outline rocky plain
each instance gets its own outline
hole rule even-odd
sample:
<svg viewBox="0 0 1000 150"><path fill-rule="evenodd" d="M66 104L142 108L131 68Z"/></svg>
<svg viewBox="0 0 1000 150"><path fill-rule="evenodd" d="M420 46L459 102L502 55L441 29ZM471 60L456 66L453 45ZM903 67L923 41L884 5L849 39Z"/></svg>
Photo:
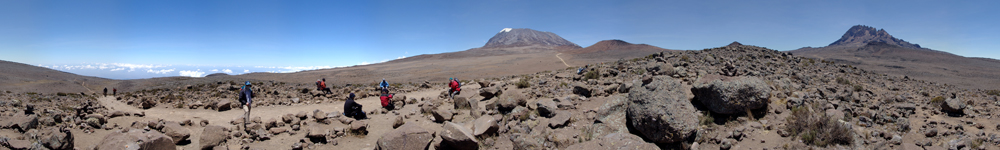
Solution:
<svg viewBox="0 0 1000 150"><path fill-rule="evenodd" d="M997 149L1000 144L998 115L992 111L1000 110L997 91L960 88L930 80L917 80L907 76L882 74L831 61L795 56L790 53L735 42L726 46L701 50L657 52L641 57L589 64L582 68L572 67L527 74L463 80L462 93L454 98L447 98L445 81L429 81L391 85L395 108L387 109L379 107L375 83L334 85L332 94L320 93L311 82L253 81L253 89L257 96L250 115L244 116L235 97L241 81L223 81L196 83L180 86L128 91L106 96L96 93L37 93L4 91L0 95L0 149L377 149ZM369 118L358 120L343 116L343 103L348 93L355 93ZM250 121L243 127L245 117Z"/></svg>

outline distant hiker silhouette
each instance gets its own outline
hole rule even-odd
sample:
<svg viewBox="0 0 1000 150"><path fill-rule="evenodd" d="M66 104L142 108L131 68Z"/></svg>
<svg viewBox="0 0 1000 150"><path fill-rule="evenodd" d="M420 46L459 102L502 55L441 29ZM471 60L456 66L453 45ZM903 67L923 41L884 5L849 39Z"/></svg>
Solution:
<svg viewBox="0 0 1000 150"><path fill-rule="evenodd" d="M106 96L108 91L107 87L106 89L105 87L103 90L103 95Z"/></svg>

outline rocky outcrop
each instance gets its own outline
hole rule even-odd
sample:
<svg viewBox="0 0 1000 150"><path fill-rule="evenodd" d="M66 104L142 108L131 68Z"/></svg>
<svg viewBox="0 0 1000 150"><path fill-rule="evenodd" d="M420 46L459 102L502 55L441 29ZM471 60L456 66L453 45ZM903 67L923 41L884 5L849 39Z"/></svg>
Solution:
<svg viewBox="0 0 1000 150"><path fill-rule="evenodd" d="M164 134L172 138L172 139L175 143L175 144L188 139L190 136L191 131L189 129L185 128L178 123L176 122L165 122L163 125L162 130Z"/></svg>
<svg viewBox="0 0 1000 150"><path fill-rule="evenodd" d="M728 77L712 75L701 78L697 82L694 89L695 98L707 107L713 112L723 114L730 114L745 113L749 110L761 108L767 105L771 90L769 86L763 81L756 77Z"/></svg>
<svg viewBox="0 0 1000 150"><path fill-rule="evenodd" d="M643 150L657 150L661 149L656 145L651 143L646 143L639 137L635 135L624 133L613 133L605 136L599 137L593 140L585 142L572 145L564 149L573 150L593 149L610 150L640 149Z"/></svg>
<svg viewBox="0 0 1000 150"><path fill-rule="evenodd" d="M639 83L633 83L634 86L628 96L629 101L627 113L629 124L643 136L650 141L658 143L668 143L679 142L692 135L698 126L696 110L690 102L682 84L679 80L664 76L658 76Z"/></svg>
<svg viewBox="0 0 1000 150"><path fill-rule="evenodd" d="M445 149L470 150L478 149L479 141L473 136L471 131L463 126L452 122L444 122L444 130L440 133L443 140L442 145Z"/></svg>
<svg viewBox="0 0 1000 150"><path fill-rule="evenodd" d="M176 148L175 143L172 138L154 130L152 131L147 131L137 129L133 130L130 130L126 132L113 132L104 137L96 146L94 150L114 150L121 149L125 146L129 146L129 149L148 150L175 150Z"/></svg>
<svg viewBox="0 0 1000 150"><path fill-rule="evenodd" d="M221 126L215 125L209 125L204 128L200 137L199 136L200 149L213 149L214 147L223 146L224 142L229 138L229 129Z"/></svg>
<svg viewBox="0 0 1000 150"><path fill-rule="evenodd" d="M941 106L942 110L946 112L953 113L963 113L963 111L966 107L966 102L959 98L947 98Z"/></svg>
<svg viewBox="0 0 1000 150"><path fill-rule="evenodd" d="M382 135L377 142L377 148L380 150L422 150L426 148L434 137L430 131L423 128L418 125L414 124L405 124L398 128Z"/></svg>

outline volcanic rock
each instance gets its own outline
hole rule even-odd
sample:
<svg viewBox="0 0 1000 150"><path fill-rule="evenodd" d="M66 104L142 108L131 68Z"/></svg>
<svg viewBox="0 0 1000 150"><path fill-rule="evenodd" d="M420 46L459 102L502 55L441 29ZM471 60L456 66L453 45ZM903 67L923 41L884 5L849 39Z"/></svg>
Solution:
<svg viewBox="0 0 1000 150"><path fill-rule="evenodd" d="M175 143L172 138L154 130L149 131L141 130L130 130L126 132L113 132L104 137L97 145L94 149L97 150L109 150L122 149L123 146L128 146L132 149L149 150L175 150L176 148Z"/></svg>
<svg viewBox="0 0 1000 150"><path fill-rule="evenodd" d="M377 143L378 149L383 150L422 150L428 146L434 137L431 132L415 124L406 124L396 129L391 131L384 134L378 139Z"/></svg>
<svg viewBox="0 0 1000 150"><path fill-rule="evenodd" d="M444 147L447 149L454 149L463 150L478 149L478 145L479 141L473 136L471 131L463 126L457 124L452 122L445 122L444 126L444 130L440 133L443 140L442 145Z"/></svg>
<svg viewBox="0 0 1000 150"><path fill-rule="evenodd" d="M222 145L229 137L229 129L221 126L215 125L209 125L204 128L200 137L199 136L200 149L211 149L218 146L224 146Z"/></svg>
<svg viewBox="0 0 1000 150"><path fill-rule="evenodd" d="M663 76L656 76L647 84L633 82L634 86L628 96L629 101L627 113L629 124L643 136L649 140L658 143L671 143L681 141L694 134L694 132L698 127L696 110L689 100L682 83L679 80Z"/></svg>
<svg viewBox="0 0 1000 150"><path fill-rule="evenodd" d="M694 89L695 98L707 107L713 112L723 114L727 114L746 113L748 110L761 108L767 105L771 90L769 86L763 81L756 77L727 77L715 75L700 78Z"/></svg>

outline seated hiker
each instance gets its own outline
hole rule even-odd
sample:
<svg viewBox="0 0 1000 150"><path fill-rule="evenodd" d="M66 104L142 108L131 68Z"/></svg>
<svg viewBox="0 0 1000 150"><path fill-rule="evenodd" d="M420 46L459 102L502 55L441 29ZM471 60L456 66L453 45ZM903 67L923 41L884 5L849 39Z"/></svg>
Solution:
<svg viewBox="0 0 1000 150"><path fill-rule="evenodd" d="M448 79L450 80L449 86L450 88L448 93L450 98L454 98L454 96L460 94L461 89L461 85L457 78L452 78Z"/></svg>
<svg viewBox="0 0 1000 150"><path fill-rule="evenodd" d="M381 82L379 83L379 87L382 89L387 89L389 85L384 78L383 78Z"/></svg>
<svg viewBox="0 0 1000 150"><path fill-rule="evenodd" d="M351 117L357 119L363 119L367 118L365 112L362 111L362 105L359 104L355 102L355 95L354 93L350 93L344 105L344 115L348 117Z"/></svg>
<svg viewBox="0 0 1000 150"><path fill-rule="evenodd" d="M317 90L324 92L326 94L332 94L332 91L326 85L325 83L326 81L324 77L316 82L317 88Z"/></svg>
<svg viewBox="0 0 1000 150"><path fill-rule="evenodd" d="M391 101L392 97L393 99L393 94L389 94L388 89L383 89L380 97L382 107L389 110L393 110L394 109L394 105Z"/></svg>

